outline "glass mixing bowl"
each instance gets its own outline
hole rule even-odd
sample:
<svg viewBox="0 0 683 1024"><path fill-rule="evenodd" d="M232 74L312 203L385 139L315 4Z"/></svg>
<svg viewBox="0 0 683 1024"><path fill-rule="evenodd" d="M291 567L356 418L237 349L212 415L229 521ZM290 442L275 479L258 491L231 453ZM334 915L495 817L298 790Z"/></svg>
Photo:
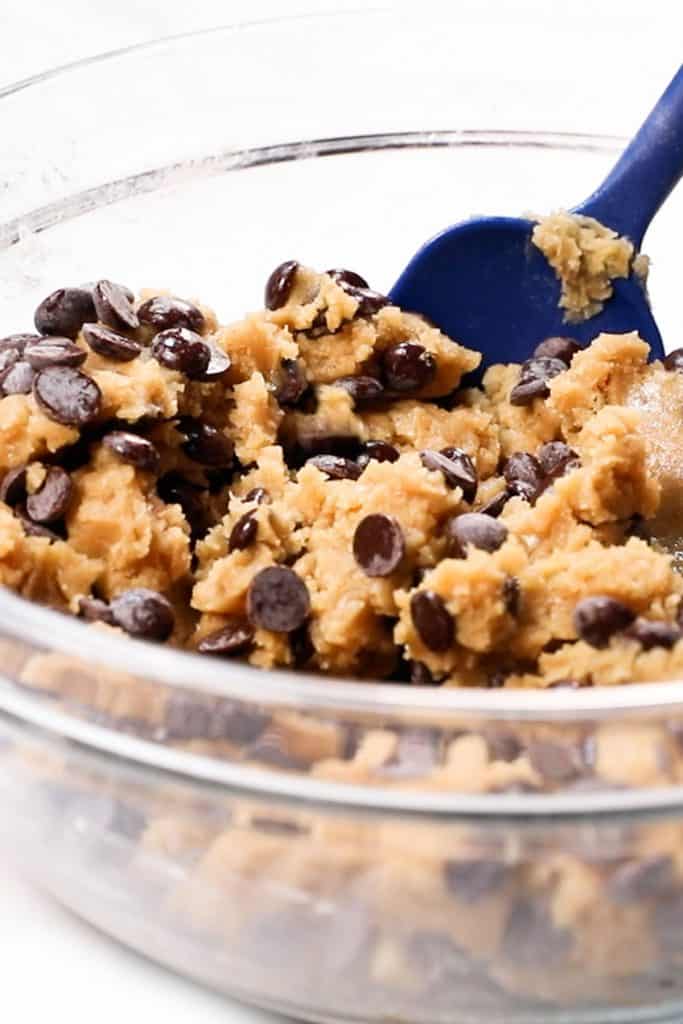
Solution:
<svg viewBox="0 0 683 1024"><path fill-rule="evenodd" d="M679 683L575 691L529 692L418 689L267 672L116 638L0 592L0 833L3 846L29 876L101 929L163 963L233 996L313 1021L403 1021L409 1024L511 1024L681 1020L683 1011L683 690ZM312 266L357 266L377 288L387 288L416 246L441 226L476 212L543 211L580 200L602 178L623 143L618 137L578 134L569 129L620 127L604 95L556 61L556 52L518 38L514 71L484 58L489 27L470 4L469 18L434 19L368 12L222 29L150 44L35 78L0 92L0 268L2 333L27 329L37 301L58 286L101 277L203 297L226 320L260 304L262 284L274 265L293 255ZM647 238L653 260L652 297L665 338L677 327L679 195Z"/></svg>

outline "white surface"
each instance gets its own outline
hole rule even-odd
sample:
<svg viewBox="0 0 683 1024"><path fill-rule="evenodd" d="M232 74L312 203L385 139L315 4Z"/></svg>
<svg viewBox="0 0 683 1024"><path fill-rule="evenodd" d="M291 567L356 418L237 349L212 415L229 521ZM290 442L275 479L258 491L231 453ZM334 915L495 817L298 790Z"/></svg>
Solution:
<svg viewBox="0 0 683 1024"><path fill-rule="evenodd" d="M157 1020L172 1024L193 1020L193 1024L264 1024L277 1018L229 1003L148 963L79 922L57 905L25 885L0 863L0 944L3 966L2 1005L13 1008L12 1019L22 1024L31 1024L52 1017L75 1024L109 1024L129 1013L134 1021ZM25 0L1 0L0 87L48 67L147 38L219 24L302 11L364 8L364 0L279 0L201 0L194 4L155 0L64 0L30 3ZM491 21L491 51L481 56L495 67L495 48L515 45L506 33L496 33L497 15L512 9L534 14L546 30L551 17L558 30L558 68L563 67L574 43L581 59L573 62L578 74L594 74L598 92L614 91L614 104L619 104L619 88L601 78L599 61L593 70L586 41L600 36L611 41L613 71L615 51L623 53L624 67L635 71L658 63L663 75L680 59L681 17L676 11L677 5L655 0L646 33L633 27L643 3L632 0L574 0L573 5L556 5L540 0L509 3L505 0L449 0Z"/></svg>

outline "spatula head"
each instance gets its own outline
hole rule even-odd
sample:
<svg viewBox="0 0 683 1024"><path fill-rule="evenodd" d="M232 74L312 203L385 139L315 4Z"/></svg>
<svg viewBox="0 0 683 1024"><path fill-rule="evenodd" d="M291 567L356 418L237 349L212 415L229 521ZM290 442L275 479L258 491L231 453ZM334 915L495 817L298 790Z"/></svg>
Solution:
<svg viewBox="0 0 683 1024"><path fill-rule="evenodd" d="M662 358L664 353L660 334L651 313L643 285L635 275L614 281L614 293L600 314L578 324L566 323L559 305L560 284L543 254L531 242L532 222L516 218L490 217L467 221L446 230L425 244L412 259L390 292L393 301L404 309L425 314L445 333L458 342L482 352L483 358L479 373L494 363L521 362L530 357L536 345L547 337L561 335L586 343L602 332L620 333L636 330L651 347L652 358Z"/></svg>

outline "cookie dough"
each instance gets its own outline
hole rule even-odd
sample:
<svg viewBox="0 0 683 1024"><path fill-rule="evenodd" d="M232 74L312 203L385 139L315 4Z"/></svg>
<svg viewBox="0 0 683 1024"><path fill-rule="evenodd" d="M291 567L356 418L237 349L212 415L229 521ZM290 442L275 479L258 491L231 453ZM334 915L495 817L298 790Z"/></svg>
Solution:
<svg viewBox="0 0 683 1024"><path fill-rule="evenodd" d="M431 685L505 687L592 686L677 678L683 669L680 556L682 357L648 365L648 346L635 334L601 335L584 349L568 337L544 339L524 365L493 366L477 389L466 385L480 358L413 313L402 312L350 270L315 273L291 260L275 269L266 286L266 309L224 327L207 307L158 292L133 293L109 280L88 288L58 289L37 308L35 333L0 340L0 582L23 595L106 628L195 650L208 657L241 657L260 667L286 666L330 674ZM535 239L547 251L553 236L585 286L573 305L606 298L605 281L630 263L629 244L564 213L537 224Z"/></svg>

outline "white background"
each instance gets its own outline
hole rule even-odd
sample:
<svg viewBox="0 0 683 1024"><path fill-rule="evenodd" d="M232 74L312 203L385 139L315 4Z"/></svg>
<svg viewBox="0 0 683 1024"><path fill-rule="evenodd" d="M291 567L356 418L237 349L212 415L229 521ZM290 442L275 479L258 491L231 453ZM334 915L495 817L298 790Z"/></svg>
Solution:
<svg viewBox="0 0 683 1024"><path fill-rule="evenodd" d="M115 945L28 887L3 866L0 853L0 948L2 952L2 1006L16 1024L32 1024L50 1017L76 1024L108 1024L131 1012L135 1021L150 1020L173 1024L191 1020L195 1024L265 1024L275 1017L233 1005L171 975ZM197 0L193 3L161 0L0 0L0 87L52 66L145 39L220 24L323 9L357 9L369 6L361 0L301 0ZM675 0L652 0L647 6L652 31L637 38L619 27L631 15L644 9L641 0L571 0L525 0L515 3L504 0L481 0L478 10L490 12L492 29L491 46L514 44L495 36L496 11L518 7L524 13L527 26L530 12L541 21L560 16L568 39L557 60L576 60L577 74L595 75L597 88L610 89L613 82L600 82L600 57L590 53L590 41L596 29L607 30L615 48L623 48L625 66L660 49L665 76L673 72L672 55L683 56L683 31L676 32ZM614 88L614 104L619 108L619 90ZM433 7L420 1L427 17ZM460 0L450 0L451 11Z"/></svg>

